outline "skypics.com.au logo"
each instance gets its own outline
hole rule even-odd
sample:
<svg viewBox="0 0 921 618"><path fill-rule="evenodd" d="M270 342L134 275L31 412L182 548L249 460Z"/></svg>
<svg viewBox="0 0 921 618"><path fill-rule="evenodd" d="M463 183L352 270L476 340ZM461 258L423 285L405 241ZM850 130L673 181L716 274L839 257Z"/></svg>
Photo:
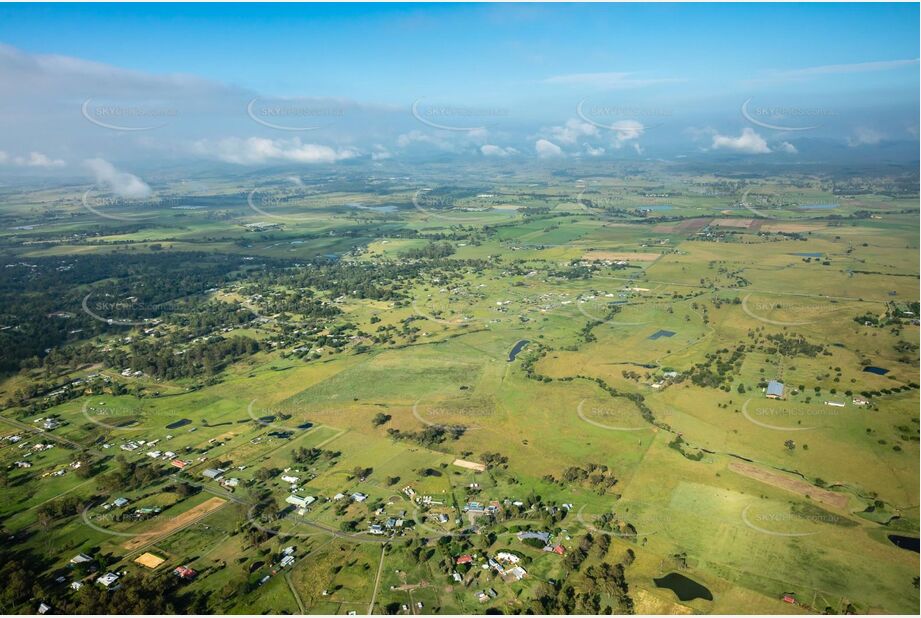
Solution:
<svg viewBox="0 0 921 618"><path fill-rule="evenodd" d="M246 113L249 118L260 125L279 131L294 132L305 132L328 128L343 118L346 114L345 106L330 100L301 98L297 99L262 99L257 97L250 100L246 106Z"/></svg>
<svg viewBox="0 0 921 618"><path fill-rule="evenodd" d="M147 101L122 101L111 99L102 100L89 98L81 104L81 114L86 120L94 125L108 130L122 132L138 132L149 131L165 127L173 120L179 116L178 108L166 104Z"/></svg>
<svg viewBox="0 0 921 618"><path fill-rule="evenodd" d="M137 222L154 219L157 215L155 211L171 208L181 208L187 200L179 196L153 196L133 198L101 193L96 189L89 189L82 194L81 203L86 210L95 215L103 218L125 222Z"/></svg>
<svg viewBox="0 0 921 618"><path fill-rule="evenodd" d="M741 299L741 308L748 316L765 323L777 326L803 326L829 319L836 313L841 311L847 307L830 301L816 302L804 302L794 295L788 295L789 302L779 301L772 301L768 302L752 300L753 294L748 294ZM783 316L798 317L794 320L781 320L771 316L779 315Z"/></svg>
<svg viewBox="0 0 921 618"><path fill-rule="evenodd" d="M836 111L828 108L816 107L790 106L785 105L775 106L764 106L752 104L753 98L749 97L741 104L740 113L748 122L759 127L784 132L799 132L808 131L820 128L823 120L837 115Z"/></svg>
<svg viewBox="0 0 921 618"><path fill-rule="evenodd" d="M499 119L509 118L511 110L501 107L468 105L452 103L436 103L423 97L414 101L411 106L411 115L419 122L428 127L443 131L471 133L472 132L484 132Z"/></svg>
<svg viewBox="0 0 921 618"><path fill-rule="evenodd" d="M841 406L829 404L802 404L798 403L778 404L776 399L770 403L760 402L752 403L753 399L747 399L741 408L742 415L750 422L758 426L771 430L784 432L812 430L817 428L810 424L822 418L839 416L843 410Z"/></svg>
<svg viewBox="0 0 921 618"><path fill-rule="evenodd" d="M632 403L625 399L618 400L617 403L603 402L594 402L584 398L578 403L576 411L578 417L583 421L593 426L612 431L631 432L653 430L652 426L644 421L641 414Z"/></svg>
<svg viewBox="0 0 921 618"><path fill-rule="evenodd" d="M90 292L83 299L81 303L82 310L91 317L105 324L123 326L154 326L162 321L163 314L178 312L189 309L186 304L178 301L154 302L145 302L134 296L123 297L119 298L112 294L104 293L100 295Z"/></svg>

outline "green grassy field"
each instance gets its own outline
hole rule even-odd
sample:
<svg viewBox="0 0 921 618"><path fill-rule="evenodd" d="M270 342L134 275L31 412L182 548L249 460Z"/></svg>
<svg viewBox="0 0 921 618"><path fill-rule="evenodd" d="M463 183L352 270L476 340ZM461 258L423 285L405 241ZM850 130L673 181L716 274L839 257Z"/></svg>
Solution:
<svg viewBox="0 0 921 618"><path fill-rule="evenodd" d="M795 593L801 611L912 613L918 608L917 554L895 546L886 535L918 536L918 315L877 327L860 319L918 303L918 203L877 195L838 199L820 185L792 187L777 179L752 184L749 204L738 195L713 197L681 192L690 179L669 177L664 191L657 179L600 177L572 186L544 177L505 180L492 198L474 197L441 169L427 183L460 196L444 209L413 208L414 183L389 180L386 191L338 190L263 204L279 227L254 231L244 225L267 220L226 184L221 215L164 209L137 229L106 219L99 234L67 240L93 219L77 202L52 191L19 195L9 210L20 223L63 201L75 218L0 234L15 259L190 250L292 260L335 254L342 263L374 266L423 260L404 256L437 240L450 243L454 253L397 279L391 298L309 291L340 311L320 326L291 327L274 315L235 331L266 344L210 379L123 378L118 367L92 367L54 377L54 384L91 371L127 386L118 394L109 387L48 407L12 399L30 381L52 381L37 368L12 375L1 385L7 405L0 428L0 461L9 471L0 490L2 526L60 570L79 551L108 556L108 568L153 577L124 545L136 535L166 560L156 574L188 563L201 574L184 589L204 597L202 609L232 613L470 613L527 611L553 580L566 580L579 593L592 590L588 567L621 562L635 609L652 613L785 613L782 594ZM515 532L548 529L570 555L589 534L595 544L576 569L563 556L521 543ZM708 587L714 599L682 601L652 580L675 570ZM506 549L521 554L527 577L509 582L480 562ZM106 479L124 460L161 471L156 478L120 490ZM117 520L101 507L118 496L163 513L147 520ZM158 533L164 522L218 496L227 504L185 527ZM343 347L299 339L294 330L326 334L345 322L354 327ZM499 517L473 525L462 508L468 500L499 501ZM209 293L218 302L256 302L244 279ZM304 512L284 508L292 485L282 475L298 476L297 493L317 498ZM81 501L77 512L38 515L69 495ZM476 563L456 580L454 559L460 551L478 553ZM407 522L394 534L373 535L370 526L393 518ZM201 473L216 466L240 484L228 488ZM88 339L93 345L126 346L116 339L140 328ZM82 458L96 461L96 473L83 477L70 464ZM765 398L767 380L784 382L785 399ZM611 483L574 470L589 465L604 466ZM453 464L455 458L490 465L483 473ZM280 567L280 551L296 546L294 565ZM299 453L312 449L332 454L298 462ZM52 415L62 424L46 432L38 428ZM521 339L529 342L513 361L508 354ZM672 207L640 215L631 211L664 204ZM498 594L482 602L475 593L491 587ZM648 199L650 186L675 196ZM433 435L446 427L462 427L456 435ZM834 211L800 207L835 202ZM886 368L885 376L865 372L867 366ZM740 473L742 461L759 472ZM535 216L517 208L545 208ZM301 345L317 353L299 357Z"/></svg>

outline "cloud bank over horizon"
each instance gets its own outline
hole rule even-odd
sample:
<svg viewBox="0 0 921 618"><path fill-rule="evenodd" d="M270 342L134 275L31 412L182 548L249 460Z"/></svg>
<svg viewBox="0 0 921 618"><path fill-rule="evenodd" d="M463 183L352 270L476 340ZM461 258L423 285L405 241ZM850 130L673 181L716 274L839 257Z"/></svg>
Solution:
<svg viewBox="0 0 921 618"><path fill-rule="evenodd" d="M266 88L248 66L233 80L222 69L203 72L200 62L180 62L184 72L167 71L151 60L121 66L103 61L98 49L87 49L87 55L35 52L0 41L0 88L8 95L0 99L0 175L84 176L88 182L110 182L130 192L141 189L100 163L137 170L194 164L249 168L274 165L304 166L452 157L487 160L694 159L816 162L842 157L912 161L918 157L918 58L898 57L900 45L881 58L887 44L882 34L876 50L841 62L827 62L827 54L807 53L796 67L765 57L761 66L734 66L718 72L698 70L692 53L685 64L642 55L595 59L559 53L551 56L512 52L481 72L494 81L462 90L434 67L414 72L382 71L390 81L376 90L371 85L357 98L352 85L337 93L329 88L301 88L275 78L276 88ZM343 77L362 69L370 83L380 81L354 58L342 55L313 60L305 70L322 81L346 83ZM454 58L461 73L470 61L446 51L434 52L429 62ZM436 19L431 35L456 26ZM571 44L587 50L596 34L586 31L587 41ZM293 58L282 57L274 71L293 66ZM722 51L714 42L699 54L716 54ZM456 9L463 15L479 10L472 7ZM341 25L343 41L348 41L348 25ZM408 41L410 49L426 41Z"/></svg>

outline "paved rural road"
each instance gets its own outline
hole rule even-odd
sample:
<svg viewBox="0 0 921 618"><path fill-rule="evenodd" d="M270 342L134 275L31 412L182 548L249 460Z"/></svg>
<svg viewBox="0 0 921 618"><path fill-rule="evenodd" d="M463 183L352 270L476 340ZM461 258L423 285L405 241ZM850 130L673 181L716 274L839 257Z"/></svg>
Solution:
<svg viewBox="0 0 921 618"><path fill-rule="evenodd" d="M384 545L392 540L389 538L374 538L358 535L360 534L348 534L312 521L303 520L304 524L318 529L335 537L351 541L371 543L376 543Z"/></svg>
<svg viewBox="0 0 921 618"><path fill-rule="evenodd" d="M384 555L385 547L382 546L381 557L379 566L376 578L372 596L369 606L368 611L368 615L372 614L379 588L381 579L384 561Z"/></svg>
<svg viewBox="0 0 921 618"><path fill-rule="evenodd" d="M885 304L889 299L879 299L845 296L836 296L813 293L804 293L775 290L767 290L750 287L744 288L746 292L756 293L825 299L832 300L845 300L870 303L880 303ZM698 284L659 280L643 279L635 279L627 277L611 276L597 277L634 283L657 284L704 289L716 291L729 290L737 290L740 288L735 288L728 286L703 286Z"/></svg>

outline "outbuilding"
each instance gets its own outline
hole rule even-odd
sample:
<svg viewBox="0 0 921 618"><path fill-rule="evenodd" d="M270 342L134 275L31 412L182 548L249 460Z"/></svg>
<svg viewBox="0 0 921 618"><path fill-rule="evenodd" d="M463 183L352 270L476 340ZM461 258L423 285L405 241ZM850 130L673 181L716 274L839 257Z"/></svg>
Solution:
<svg viewBox="0 0 921 618"><path fill-rule="evenodd" d="M784 399L784 387L783 383L775 380L770 380L768 384L766 391L766 397L773 399Z"/></svg>

